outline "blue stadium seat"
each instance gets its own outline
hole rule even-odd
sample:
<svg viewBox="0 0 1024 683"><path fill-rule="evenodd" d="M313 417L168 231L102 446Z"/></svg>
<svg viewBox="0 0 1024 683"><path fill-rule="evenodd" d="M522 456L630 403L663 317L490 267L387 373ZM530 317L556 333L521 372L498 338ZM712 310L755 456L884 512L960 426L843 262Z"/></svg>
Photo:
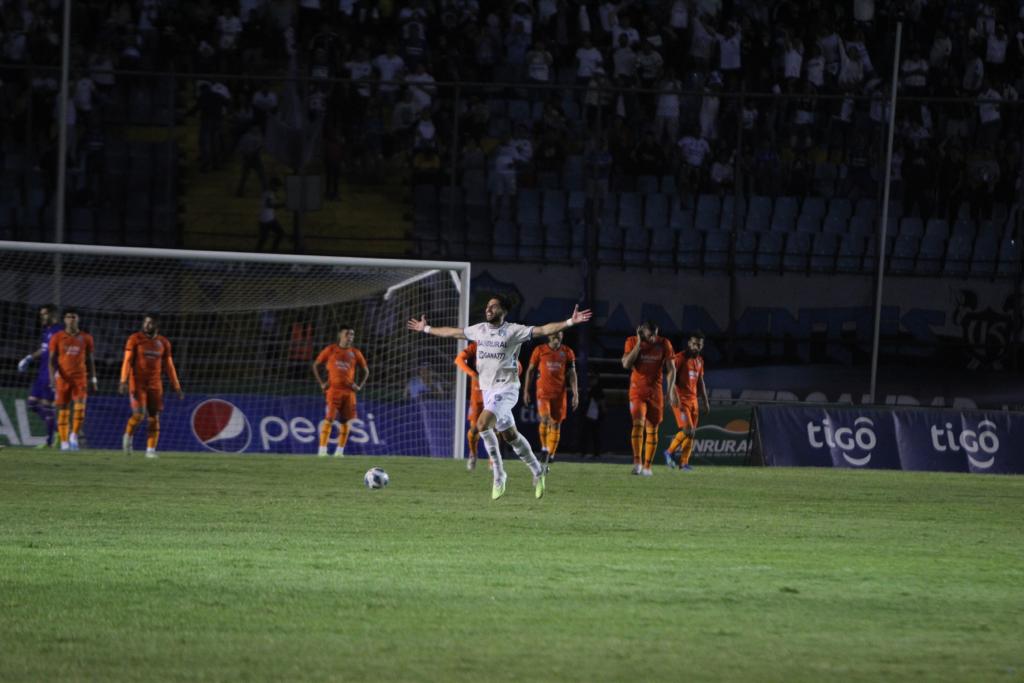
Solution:
<svg viewBox="0 0 1024 683"><path fill-rule="evenodd" d="M652 229L651 234L650 251L649 256L650 260L653 264L665 266L671 266L675 264L676 257L677 237L681 234L665 225L660 227Z"/></svg>
<svg viewBox="0 0 1024 683"><path fill-rule="evenodd" d="M819 272L830 273L835 269L836 263L836 257L840 238L836 234L828 233L819 233L813 235L813 241L811 250L810 267L812 271Z"/></svg>
<svg viewBox="0 0 1024 683"><path fill-rule="evenodd" d="M566 160L563 169L563 187L568 190L573 191L579 191L584 190L584 164L582 155L570 155Z"/></svg>
<svg viewBox="0 0 1024 683"><path fill-rule="evenodd" d="M797 221L796 230L797 232L809 234L817 234L819 229L821 226L821 218L815 216L801 215ZM845 231L845 224L842 226Z"/></svg>
<svg viewBox="0 0 1024 683"><path fill-rule="evenodd" d="M532 188L525 188L517 190L516 203L517 207L516 216L517 222L522 226L531 226L540 224L540 192Z"/></svg>
<svg viewBox="0 0 1024 683"><path fill-rule="evenodd" d="M889 272L895 274L908 274L914 271L915 258L919 250L920 243L920 239L917 235L907 234L901 234L897 236L891 258L889 261Z"/></svg>
<svg viewBox="0 0 1024 683"><path fill-rule="evenodd" d="M569 258L570 237L566 203L566 193L559 191L545 191L543 195L542 214L541 220L545 234L545 255L548 260L565 260Z"/></svg>
<svg viewBox="0 0 1024 683"><path fill-rule="evenodd" d="M659 180L657 176L641 175L636 178L636 190L641 193L647 194L656 193L659 191Z"/></svg>
<svg viewBox="0 0 1024 683"><path fill-rule="evenodd" d="M628 265L648 265L648 251L650 239L650 231L646 228L640 225L626 227L624 231L623 256L623 262Z"/></svg>
<svg viewBox="0 0 1024 683"><path fill-rule="evenodd" d="M518 256L520 260L531 261L542 261L544 256L545 241L544 228L539 222L531 224L520 224L519 231L519 235Z"/></svg>
<svg viewBox="0 0 1024 683"><path fill-rule="evenodd" d="M848 234L863 236L873 235L875 232L875 220L866 216L854 215L851 219L848 226Z"/></svg>
<svg viewBox="0 0 1024 683"><path fill-rule="evenodd" d="M679 232L677 251L677 263L680 268L696 270L700 268L702 263L703 247L704 236L701 232L694 229Z"/></svg>
<svg viewBox="0 0 1024 683"><path fill-rule="evenodd" d="M767 233L759 235L759 240L756 261L758 271L780 271L782 266L782 254L784 245L785 235L780 233Z"/></svg>
<svg viewBox="0 0 1024 683"><path fill-rule="evenodd" d="M542 205L541 222L546 226L550 226L559 223L565 222L567 218L566 207L566 193L558 190L545 190L542 196Z"/></svg>
<svg viewBox="0 0 1024 683"><path fill-rule="evenodd" d="M732 232L742 230L747 211L745 204L741 199L737 209L736 198L732 195L726 195L722 202L721 215L719 223L719 229L728 232Z"/></svg>
<svg viewBox="0 0 1024 683"><path fill-rule="evenodd" d="M668 228L669 222L668 208L670 200L668 196L658 193L646 194L645 200L644 213L644 218L643 222L644 226L652 230L659 230L663 228Z"/></svg>
<svg viewBox="0 0 1024 683"><path fill-rule="evenodd" d="M728 265L730 238L730 234L720 231L705 233L704 240L704 259L703 261L705 268L715 270L725 270Z"/></svg>
<svg viewBox="0 0 1024 683"><path fill-rule="evenodd" d="M748 232L767 232L769 228L772 209L772 201L770 197L758 196L751 197L745 223L745 227Z"/></svg>
<svg viewBox="0 0 1024 683"><path fill-rule="evenodd" d="M742 231L735 236L734 261L735 266L738 271L749 271L753 270L755 262L758 257L758 234L750 231Z"/></svg>
<svg viewBox="0 0 1024 683"><path fill-rule="evenodd" d="M794 216L790 215L780 214L777 211L772 217L770 227L771 232L785 233L794 232L796 228L796 220Z"/></svg>
<svg viewBox="0 0 1024 683"><path fill-rule="evenodd" d="M525 123L529 121L531 117L530 103L526 100L516 99L508 100L508 115L514 124L521 123Z"/></svg>
<svg viewBox="0 0 1024 683"><path fill-rule="evenodd" d="M872 198L861 198L856 201L854 216L864 216L873 219L878 215L878 202Z"/></svg>
<svg viewBox="0 0 1024 683"><path fill-rule="evenodd" d="M584 217L586 202L586 194L582 191L573 191L568 194L567 212L570 222L575 222L582 221Z"/></svg>
<svg viewBox="0 0 1024 683"><path fill-rule="evenodd" d="M970 272L972 251L974 240L973 235L954 233L950 238L943 269L944 274L956 276L965 276Z"/></svg>
<svg viewBox="0 0 1024 683"><path fill-rule="evenodd" d="M824 198L820 197L807 197L804 201L799 212L801 216L812 216L821 219L826 215L826 202ZM838 200L833 200L833 204Z"/></svg>
<svg viewBox="0 0 1024 683"><path fill-rule="evenodd" d="M586 245L585 241L586 237L586 226L583 220L570 220L570 227L571 242L570 251L570 258L575 261L581 261L586 255Z"/></svg>
<svg viewBox="0 0 1024 683"><path fill-rule="evenodd" d="M682 205L676 198L672 197L669 202L669 225L673 230L678 231L693 229L695 228L694 213L687 207ZM711 226L711 230L716 226Z"/></svg>
<svg viewBox="0 0 1024 683"><path fill-rule="evenodd" d="M600 263L617 264L622 263L623 249L623 231L615 220L602 220L598 228L598 259Z"/></svg>
<svg viewBox="0 0 1024 683"><path fill-rule="evenodd" d="M946 239L940 234L934 233L925 235L921 242L916 262L915 273L922 275L934 275L939 273L942 268L943 257L945 253L946 243Z"/></svg>
<svg viewBox="0 0 1024 683"><path fill-rule="evenodd" d="M777 197L774 203L772 218L774 222L777 218L783 222L794 222L799 212L799 203L796 197L788 196Z"/></svg>
<svg viewBox="0 0 1024 683"><path fill-rule="evenodd" d="M671 175L663 175L660 180L660 192L667 195L674 196L677 194L677 186L675 177Z"/></svg>
<svg viewBox="0 0 1024 683"><path fill-rule="evenodd" d="M864 235L856 234L845 234L841 238L836 264L837 271L847 273L861 273L863 268L863 263L865 254L867 239Z"/></svg>
<svg viewBox="0 0 1024 683"><path fill-rule="evenodd" d="M1008 235L1003 238L1000 246L996 271L999 275L1008 276L1015 276L1021 272L1022 264L1022 257L1020 240Z"/></svg>
<svg viewBox="0 0 1024 683"><path fill-rule="evenodd" d="M977 229L974 223L969 217L965 219L958 219L954 224L952 230L952 236L963 236L969 238L972 242L977 232Z"/></svg>
<svg viewBox="0 0 1024 683"><path fill-rule="evenodd" d="M924 224L920 217L905 217L899 222L899 236L909 236L919 238L923 236L924 232Z"/></svg>
<svg viewBox="0 0 1024 683"><path fill-rule="evenodd" d="M618 216L618 220L620 227L628 230L642 226L643 222L643 197L639 193L633 192L624 192L619 195Z"/></svg>
<svg viewBox="0 0 1024 683"><path fill-rule="evenodd" d="M970 271L972 275L983 276L990 276L995 273L999 252L999 241L993 233L980 232L975 241L973 251Z"/></svg>
<svg viewBox="0 0 1024 683"><path fill-rule="evenodd" d="M800 272L805 272L809 266L809 256L811 248L811 235L804 233L793 233L786 236L785 250L783 260L783 265L785 270Z"/></svg>
<svg viewBox="0 0 1024 683"><path fill-rule="evenodd" d="M695 221L697 228L705 232L713 230L718 226L721 211L721 207L718 195L703 194L698 197L697 201Z"/></svg>
<svg viewBox="0 0 1024 683"><path fill-rule="evenodd" d="M836 215L827 215L824 220L823 231L830 234L839 235L847 234L848 230L848 220ZM870 219L860 219L861 223L865 223Z"/></svg>
<svg viewBox="0 0 1024 683"><path fill-rule="evenodd" d="M495 259L506 260L514 260L516 257L518 240L516 224L511 221L505 220L499 220L494 223L492 235L492 254Z"/></svg>
<svg viewBox="0 0 1024 683"><path fill-rule="evenodd" d="M841 218L845 221L849 219L853 214L853 206L850 200L844 197L838 197L831 200L828 205L826 216Z"/></svg>
<svg viewBox="0 0 1024 683"><path fill-rule="evenodd" d="M903 205L902 200L890 200L888 214L889 220L893 220L897 221L904 216Z"/></svg>
<svg viewBox="0 0 1024 683"><path fill-rule="evenodd" d="M926 222L924 236L927 238L937 238L945 240L949 237L949 225L945 219L932 218Z"/></svg>

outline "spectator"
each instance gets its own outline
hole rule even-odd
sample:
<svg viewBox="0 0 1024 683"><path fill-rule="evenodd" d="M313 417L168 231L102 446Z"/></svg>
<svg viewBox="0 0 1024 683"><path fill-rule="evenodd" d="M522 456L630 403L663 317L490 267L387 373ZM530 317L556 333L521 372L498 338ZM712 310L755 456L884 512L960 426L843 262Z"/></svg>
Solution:
<svg viewBox="0 0 1024 683"><path fill-rule="evenodd" d="M430 109L433 102L433 98L437 91L436 85L434 85L434 78L427 72L426 67L423 63L418 63L415 68L413 73L406 76L405 80L413 97L413 103L417 114L424 109Z"/></svg>
<svg viewBox="0 0 1024 683"><path fill-rule="evenodd" d="M601 68L603 63L603 58L601 52L592 45L589 36L585 36L583 40L581 47L575 51L576 63L576 79L578 84L583 85L587 84L597 69Z"/></svg>
<svg viewBox="0 0 1024 683"><path fill-rule="evenodd" d="M681 83L674 77L674 73L669 69L660 83L656 110L654 134L656 142L660 144L666 141L670 143L678 138L680 110L680 93L682 89Z"/></svg>
<svg viewBox="0 0 1024 683"><path fill-rule="evenodd" d="M261 156L264 145L262 132L259 125L250 125L240 139L238 145L238 150L242 159L242 167L236 194L237 198L244 196L246 182L250 171L254 172L259 181L261 194L266 188L266 179Z"/></svg>
<svg viewBox="0 0 1024 683"><path fill-rule="evenodd" d="M385 103L390 103L396 100L399 87L399 82L403 79L405 71L405 61L397 54L395 43L389 40L385 52L375 57L372 63L379 80L384 81L379 87L379 94Z"/></svg>
<svg viewBox="0 0 1024 683"><path fill-rule="evenodd" d="M259 238L256 248L257 253L262 251L269 237L273 234L272 252L278 252L281 240L284 236L284 231L276 217L276 210L284 205L278 201L277 194L281 187L281 181L273 177L263 194L259 216Z"/></svg>
<svg viewBox="0 0 1024 683"><path fill-rule="evenodd" d="M678 177L679 192L681 205L685 194L695 195L699 193L702 186L707 163L711 150L709 142L701 136L701 129L698 125L694 130L683 137L678 142L681 158L680 171Z"/></svg>
<svg viewBox="0 0 1024 683"><path fill-rule="evenodd" d="M551 82L551 70L554 63L553 55L547 49L544 40L536 40L531 51L526 54L527 76L530 82L537 85L545 85ZM531 100L542 101L546 94L545 89L539 88L531 91Z"/></svg>

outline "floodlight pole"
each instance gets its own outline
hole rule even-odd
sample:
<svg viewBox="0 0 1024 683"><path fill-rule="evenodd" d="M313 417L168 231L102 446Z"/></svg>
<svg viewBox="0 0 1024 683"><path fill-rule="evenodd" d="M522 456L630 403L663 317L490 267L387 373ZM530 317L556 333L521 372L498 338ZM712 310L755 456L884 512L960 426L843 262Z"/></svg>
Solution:
<svg viewBox="0 0 1024 683"><path fill-rule="evenodd" d="M65 221L67 160L68 138L67 134L68 102L70 94L70 44L71 10L72 0L64 0L63 7L62 52L58 122L58 146L56 200L54 216L54 241L58 244L64 243ZM59 251L54 256L53 284L54 288L53 300L57 306L61 306L62 274L62 258Z"/></svg>
<svg viewBox="0 0 1024 683"><path fill-rule="evenodd" d="M896 104L901 48L902 22L898 22L896 32L889 111L888 131L884 178L882 206L877 249L878 255L875 308L868 404L874 404L876 400L877 376L879 357L880 332L886 245L887 225L889 210Z"/></svg>

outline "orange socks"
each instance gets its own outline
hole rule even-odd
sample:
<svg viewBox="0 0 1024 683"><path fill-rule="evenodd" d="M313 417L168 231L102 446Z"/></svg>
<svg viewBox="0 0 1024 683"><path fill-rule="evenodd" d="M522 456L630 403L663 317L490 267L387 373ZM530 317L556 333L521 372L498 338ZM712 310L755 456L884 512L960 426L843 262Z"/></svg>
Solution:
<svg viewBox="0 0 1024 683"><path fill-rule="evenodd" d="M676 434L671 443L668 450L672 453L676 453L683 444L687 438L685 433L682 429Z"/></svg>
<svg viewBox="0 0 1024 683"><path fill-rule="evenodd" d="M467 440L470 457L477 457L478 453L479 433L474 429L469 429L467 432Z"/></svg>
<svg viewBox="0 0 1024 683"><path fill-rule="evenodd" d="M62 443L67 443L69 438L70 409L66 408L60 408L58 411L58 416L57 420L59 437Z"/></svg>
<svg viewBox="0 0 1024 683"><path fill-rule="evenodd" d="M126 426L125 430L125 434L132 435L140 422L143 418L143 415L140 413L133 413L130 418Z"/></svg>
<svg viewBox="0 0 1024 683"><path fill-rule="evenodd" d="M645 443L644 462L644 467L650 469L658 444L658 425L646 424L644 428Z"/></svg>
<svg viewBox="0 0 1024 683"><path fill-rule="evenodd" d="M685 436L682 448L682 452L680 458L680 465L687 465L690 460L694 445L694 439L690 436Z"/></svg>
<svg viewBox="0 0 1024 683"><path fill-rule="evenodd" d="M350 427L347 422L342 424L339 431L338 442L338 448L342 450L345 446L350 432Z"/></svg>
<svg viewBox="0 0 1024 683"><path fill-rule="evenodd" d="M73 417L71 431L75 435L79 434L82 425L84 421L85 409L85 405L82 403L76 403L73 407Z"/></svg>
<svg viewBox="0 0 1024 683"><path fill-rule="evenodd" d="M560 439L560 431L561 425L557 422L550 425L547 430L547 436L546 445L552 459L554 458Z"/></svg>
<svg viewBox="0 0 1024 683"><path fill-rule="evenodd" d="M634 422L632 427L631 438L631 442L633 454L633 464L637 465L641 464L643 451L644 427L642 422Z"/></svg>
<svg viewBox="0 0 1024 683"><path fill-rule="evenodd" d="M332 427L332 421L328 420L324 420L321 428L319 441L319 445L322 449L327 447Z"/></svg>
<svg viewBox="0 0 1024 683"><path fill-rule="evenodd" d="M160 427L159 416L151 416L147 418L147 450L154 450L155 452L159 439Z"/></svg>
<svg viewBox="0 0 1024 683"><path fill-rule="evenodd" d="M548 450L549 436L549 427L542 417L539 426L539 441L542 449Z"/></svg>

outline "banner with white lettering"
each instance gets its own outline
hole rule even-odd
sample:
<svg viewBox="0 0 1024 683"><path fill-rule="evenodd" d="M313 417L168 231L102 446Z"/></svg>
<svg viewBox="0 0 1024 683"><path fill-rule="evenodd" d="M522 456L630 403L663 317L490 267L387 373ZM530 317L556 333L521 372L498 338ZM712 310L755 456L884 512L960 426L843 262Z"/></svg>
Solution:
<svg viewBox="0 0 1024 683"><path fill-rule="evenodd" d="M1024 453L1019 446L1024 440L1024 413L911 409L868 409L827 407L764 406L754 409L758 441L765 464L776 466L811 466L989 473L1024 473Z"/></svg>

